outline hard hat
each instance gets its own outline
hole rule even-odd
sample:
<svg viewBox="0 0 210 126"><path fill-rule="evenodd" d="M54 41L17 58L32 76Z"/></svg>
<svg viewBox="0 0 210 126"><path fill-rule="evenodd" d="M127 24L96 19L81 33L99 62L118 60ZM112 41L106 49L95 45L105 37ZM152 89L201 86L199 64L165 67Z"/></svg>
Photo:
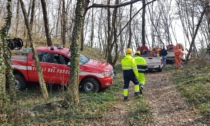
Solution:
<svg viewBox="0 0 210 126"><path fill-rule="evenodd" d="M128 48L127 47L126 54L131 54L132 53L132 49Z"/></svg>
<svg viewBox="0 0 210 126"><path fill-rule="evenodd" d="M136 51L135 54L136 55L140 55L141 54L140 51Z"/></svg>

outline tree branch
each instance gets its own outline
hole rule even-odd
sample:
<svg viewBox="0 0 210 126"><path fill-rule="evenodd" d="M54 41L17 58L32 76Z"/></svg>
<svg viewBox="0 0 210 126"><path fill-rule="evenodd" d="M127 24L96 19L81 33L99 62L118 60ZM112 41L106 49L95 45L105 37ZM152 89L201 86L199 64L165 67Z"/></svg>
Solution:
<svg viewBox="0 0 210 126"><path fill-rule="evenodd" d="M142 0L131 0L131 1L119 4L115 5L99 4L94 4L88 7L87 10L91 8L116 8L129 5L130 4L132 4L140 1Z"/></svg>
<svg viewBox="0 0 210 126"><path fill-rule="evenodd" d="M117 36L118 38L122 32L126 27L138 13L145 7L149 4L150 4L156 1L157 0L153 0L145 4L145 6L144 6L137 11L132 17L131 19L130 17L130 19L123 28L122 28Z"/></svg>

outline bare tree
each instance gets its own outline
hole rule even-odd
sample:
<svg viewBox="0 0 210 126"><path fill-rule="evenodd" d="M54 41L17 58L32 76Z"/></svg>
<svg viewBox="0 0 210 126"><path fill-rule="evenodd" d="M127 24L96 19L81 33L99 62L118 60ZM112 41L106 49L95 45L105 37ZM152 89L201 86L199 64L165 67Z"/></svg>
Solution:
<svg viewBox="0 0 210 126"><path fill-rule="evenodd" d="M110 58L112 57L109 57L109 53L111 50L111 42L113 38L112 37L111 21L111 13L110 8L107 8L107 41L106 48L105 57L107 58L107 62L108 61L112 60ZM110 0L108 0L107 3L107 5L110 5Z"/></svg>
<svg viewBox="0 0 210 126"><path fill-rule="evenodd" d="M49 99L48 98L48 93L45 82L43 76L39 61L39 59L37 55L37 53L34 46L32 37L31 32L30 25L29 27L29 22L27 16L26 9L25 11L25 6L23 2L23 0L20 0L20 2L22 10L24 17L25 24L27 29L27 32L29 39L32 49L32 51L34 55L35 62L36 68L38 75L39 81L41 88L42 94L45 100Z"/></svg>
<svg viewBox="0 0 210 126"><path fill-rule="evenodd" d="M93 43L94 35L94 29L95 31L94 27L95 29L94 24L95 26L94 19L94 12L92 8L91 22L91 28L90 41L90 47L93 47ZM93 0L93 2L94 2L94 1Z"/></svg>
<svg viewBox="0 0 210 126"><path fill-rule="evenodd" d="M146 45L146 41L145 36L146 32L145 34L145 21L146 7L146 0L142 0L143 11L142 12L142 44L143 46Z"/></svg>
<svg viewBox="0 0 210 126"><path fill-rule="evenodd" d="M19 9L20 3L19 5L19 0L17 0L17 4L16 15L16 26L15 35L16 37L18 33L19 19Z"/></svg>
<svg viewBox="0 0 210 126"><path fill-rule="evenodd" d="M45 32L47 40L47 45L50 46L52 45L51 36L50 37L49 26L48 15L47 14L46 1L45 0L41 0L41 2L43 13L44 24L45 28Z"/></svg>
<svg viewBox="0 0 210 126"><path fill-rule="evenodd" d="M188 63L190 53L191 53L193 45L195 44L195 39L199 28L202 21L203 17L205 14L207 6L203 9L203 12L202 12L199 20L195 31L194 35L190 44L190 46L189 51L187 55L186 60Z"/></svg>
<svg viewBox="0 0 210 126"><path fill-rule="evenodd" d="M37 0L33 0L32 3L31 13L30 24L31 28L30 26L31 32L33 29L34 18L35 8L35 1Z"/></svg>
<svg viewBox="0 0 210 126"><path fill-rule="evenodd" d="M130 21L129 24L128 30L129 32L129 38L127 47L130 48L131 48L131 44L132 34L132 29L131 25L132 23L131 22L133 21ZM131 20L132 16L132 12L133 4L130 4L130 20Z"/></svg>
<svg viewBox="0 0 210 126"><path fill-rule="evenodd" d="M62 1L59 1L59 3L57 12L57 16L56 27L55 25L56 29L56 30L55 34L57 38L58 36L59 29L60 15L61 5ZM61 22L61 24L62 24L62 23Z"/></svg>
<svg viewBox="0 0 210 126"><path fill-rule="evenodd" d="M66 7L65 0L62 0L62 19L61 17L62 21L62 25L61 29L62 27L61 31L62 43L65 47L66 43L66 16L67 14L66 9L65 5Z"/></svg>

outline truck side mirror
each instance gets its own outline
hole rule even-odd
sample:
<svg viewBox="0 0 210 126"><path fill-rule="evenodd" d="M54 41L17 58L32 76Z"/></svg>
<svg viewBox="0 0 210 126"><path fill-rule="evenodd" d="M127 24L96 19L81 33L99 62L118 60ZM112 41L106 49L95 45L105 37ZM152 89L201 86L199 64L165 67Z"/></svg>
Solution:
<svg viewBox="0 0 210 126"><path fill-rule="evenodd" d="M70 66L72 64L69 62L68 61L67 66Z"/></svg>

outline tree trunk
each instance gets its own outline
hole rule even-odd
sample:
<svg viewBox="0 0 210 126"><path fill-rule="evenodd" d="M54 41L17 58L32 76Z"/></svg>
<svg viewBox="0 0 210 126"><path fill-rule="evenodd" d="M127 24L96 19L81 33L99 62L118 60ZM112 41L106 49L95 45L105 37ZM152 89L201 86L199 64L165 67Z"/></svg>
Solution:
<svg viewBox="0 0 210 126"><path fill-rule="evenodd" d="M129 22L129 28L128 26L129 30L129 38L127 48L131 48L131 44L132 34L131 26L132 22L131 24L132 21ZM131 3L130 8L130 21L132 17L132 11L133 5Z"/></svg>
<svg viewBox="0 0 210 126"><path fill-rule="evenodd" d="M16 25L15 36L18 36L18 32L19 22L19 7L20 3L19 5L19 0L17 0L17 4L16 15Z"/></svg>
<svg viewBox="0 0 210 126"><path fill-rule="evenodd" d="M45 0L41 0L41 2L43 13L44 24L45 28L45 32L47 40L47 44L48 46L52 46L52 43L49 31L49 25L47 11L46 5L46 1Z"/></svg>
<svg viewBox="0 0 210 126"><path fill-rule="evenodd" d="M94 29L95 31L94 27L94 23L95 25L94 20L94 12L92 8L91 22L91 29L90 42L90 47L93 48L93 44L94 34Z"/></svg>
<svg viewBox="0 0 210 126"><path fill-rule="evenodd" d="M31 28L30 26L31 32L33 30L33 26L34 18L35 4L35 1L37 0L33 0L32 3L31 13L30 24Z"/></svg>
<svg viewBox="0 0 210 126"><path fill-rule="evenodd" d="M206 2L205 5L206 6L209 6L207 8L206 11L207 20L208 26L208 33L210 34L210 6L207 5L209 5L210 3L210 2ZM209 34L208 36L208 41L207 45L210 44L210 36Z"/></svg>
<svg viewBox="0 0 210 126"><path fill-rule="evenodd" d="M145 32L145 21L146 7L146 2L145 1L147 0L142 0L143 9L142 14L142 45L145 46L146 45Z"/></svg>
<svg viewBox="0 0 210 126"><path fill-rule="evenodd" d="M6 76L5 72L7 69L8 75L11 75L11 78L9 79L7 78L10 86L10 84L16 85L14 83L14 78L11 63L9 59L10 59L9 54L10 56L10 51L8 47L7 46L7 38L8 32L10 28L11 24L12 13L11 12L11 0L7 0L7 9L8 13L6 19L6 23L2 28L0 32L1 36L0 45L0 82L1 80L0 89L0 114L2 114L4 110L6 103L6 86L5 88L6 83L5 76ZM11 99L12 101L15 95L15 93L14 92L10 92ZM6 67L5 65L4 61L5 63L6 61ZM9 91L13 91L12 89ZM12 86L9 87L12 88ZM1 118L0 120L1 122Z"/></svg>
<svg viewBox="0 0 210 126"><path fill-rule="evenodd" d="M27 29L27 32L29 39L32 49L32 51L34 55L36 68L38 75L40 85L42 93L43 96L46 101L48 98L48 93L45 82L43 76L39 61L37 54L37 53L33 44L33 38L32 40L31 30L29 24L29 23L26 12L24 4L22 0L20 0L20 2L22 10L24 17L25 24Z"/></svg>
<svg viewBox="0 0 210 126"><path fill-rule="evenodd" d="M56 29L56 34L55 32L57 38L58 36L59 28L60 16L61 2L60 0L59 5L57 15ZM62 25L62 22L61 23Z"/></svg>
<svg viewBox="0 0 210 126"><path fill-rule="evenodd" d="M65 4L65 0L62 0L62 27L61 25L62 29L61 31L62 43L65 48L66 42L66 11Z"/></svg>
<svg viewBox="0 0 210 126"><path fill-rule="evenodd" d="M9 30L11 26L11 21L12 15L11 6L12 2L8 0L7 11L8 11L8 15L6 20L6 24L4 28L3 26L2 33L2 35L1 36L4 41L3 40L4 44L4 59L6 59L5 61L6 67L6 71L8 71L6 75L6 82L8 82L9 88L10 100L13 101L14 101L15 97L16 97L15 86L15 79L13 74L13 70L11 62L12 61L7 59L11 59L11 52L7 45L8 45L7 39L7 35ZM5 33L4 31L5 29Z"/></svg>
<svg viewBox="0 0 210 126"><path fill-rule="evenodd" d="M117 31L118 33L117 29L117 25L118 23L117 22L119 19L117 15L117 10L119 9L115 8L113 14L113 23L112 21L113 25L112 24L113 28L113 38L114 36L113 44L114 48L113 46L115 54L112 62L111 63L112 66L116 66L115 65L119 57L119 53L118 48L119 48L118 44ZM116 0L115 3L115 4L119 4L119 0Z"/></svg>
<svg viewBox="0 0 210 126"><path fill-rule="evenodd" d="M81 40L80 41L81 45L80 50L83 51L84 45L84 23L85 17L89 3L91 1L87 0L83 0L85 1L83 5L84 10L83 14L83 18L82 22L81 26L82 24L81 31Z"/></svg>
<svg viewBox="0 0 210 126"><path fill-rule="evenodd" d="M107 42L106 47L105 58L107 58L107 62L111 61L110 57L111 59L111 57L108 56L110 51L110 46L112 37L111 39L111 13L110 8L107 8ZM107 5L110 5L110 0L108 0L107 3Z"/></svg>
<svg viewBox="0 0 210 126"><path fill-rule="evenodd" d="M84 10L84 0L77 0L76 8L75 13L75 22L73 30L72 38L72 42L70 47L71 55L71 61L70 78L69 76L70 80L68 86L68 91L65 97L65 101L69 103L69 104L78 105L79 101L79 94L78 90L79 84L78 86L79 80L79 57L80 57L78 53L79 44L81 35L81 31L83 23L81 23L85 20L83 18Z"/></svg>
<svg viewBox="0 0 210 126"><path fill-rule="evenodd" d="M106 52L108 53L107 62L111 64L113 66L114 66L116 62L119 55L118 51L117 36L117 12L118 8L114 8L112 18L111 18L112 20L110 26L112 23L112 27L110 27L110 36L107 38L111 39L107 41L109 41L108 45L107 45L109 50ZM119 4L119 0L115 0L115 4ZM113 52L113 49L115 49L114 51L114 53L115 51L114 56L112 52Z"/></svg>
<svg viewBox="0 0 210 126"><path fill-rule="evenodd" d="M207 7L205 7L198 22L195 32L193 36L192 41L190 44L190 48L186 58L186 62L188 62L190 53L191 53L193 45L195 44L195 39L199 28L202 21L204 15Z"/></svg>

